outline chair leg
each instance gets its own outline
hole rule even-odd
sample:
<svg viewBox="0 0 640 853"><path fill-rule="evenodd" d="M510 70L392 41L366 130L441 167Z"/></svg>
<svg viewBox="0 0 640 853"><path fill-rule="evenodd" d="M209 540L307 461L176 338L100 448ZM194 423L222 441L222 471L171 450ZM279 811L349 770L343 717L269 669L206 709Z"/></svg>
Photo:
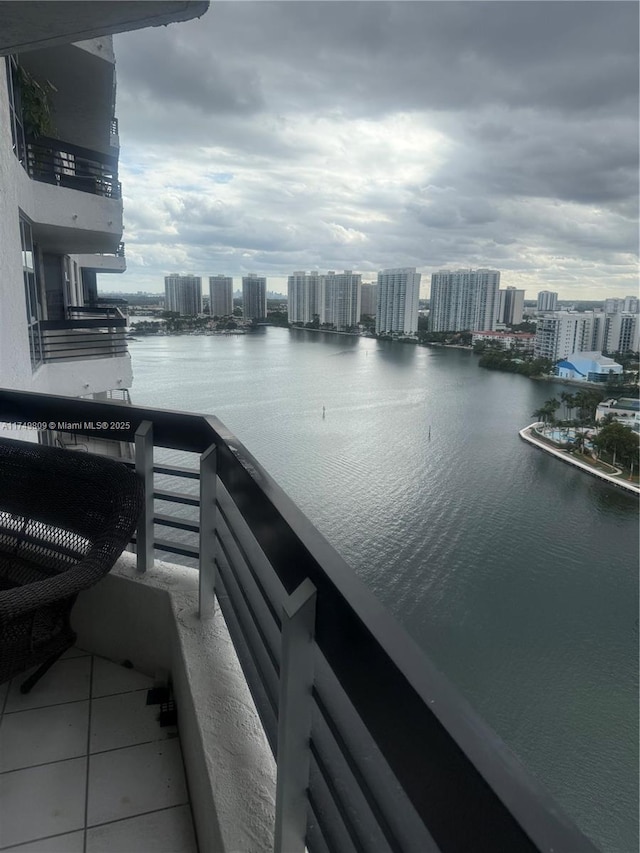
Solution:
<svg viewBox="0 0 640 853"><path fill-rule="evenodd" d="M61 656L66 651L74 644L75 639L70 643L48 659L33 673L20 685L20 692L23 694L27 694L40 679L53 665Z"/></svg>

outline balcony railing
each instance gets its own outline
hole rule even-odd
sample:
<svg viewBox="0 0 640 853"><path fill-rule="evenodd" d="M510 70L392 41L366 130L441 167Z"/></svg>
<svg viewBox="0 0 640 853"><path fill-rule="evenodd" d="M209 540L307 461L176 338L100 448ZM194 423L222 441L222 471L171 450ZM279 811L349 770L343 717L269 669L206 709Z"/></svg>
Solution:
<svg viewBox="0 0 640 853"><path fill-rule="evenodd" d="M115 199L121 199L121 186L117 179L118 158L78 146L60 140L46 137L27 140L27 170L30 177L35 180Z"/></svg>
<svg viewBox="0 0 640 853"><path fill-rule="evenodd" d="M48 363L62 361L102 358L111 358L126 355L128 351L125 336L126 319L117 306L101 307L97 306L83 307L74 306L68 309L69 319L62 320L40 321L39 325L42 343L43 360Z"/></svg>
<svg viewBox="0 0 640 853"><path fill-rule="evenodd" d="M14 391L0 391L0 420L12 422L66 422L79 425L78 434L136 442L136 468L146 484L146 504L137 534L138 568L143 570L152 563L155 549L192 556L199 561L201 617L206 619L216 601L222 610L277 763L275 853L331 851L445 853L597 853L595 847L567 820L555 803L419 649L243 445L215 417ZM199 454L199 464L193 468L158 464L152 456L158 447ZM190 548L154 537L154 523L175 530L190 530L199 544ZM198 508L195 521L155 512L155 499ZM190 482L195 490L168 491L154 484L154 474ZM88 430L89 423L107 426Z"/></svg>
<svg viewBox="0 0 640 853"><path fill-rule="evenodd" d="M115 252L101 252L96 254L102 257L114 257L112 256L121 257L125 257L125 242L120 242Z"/></svg>

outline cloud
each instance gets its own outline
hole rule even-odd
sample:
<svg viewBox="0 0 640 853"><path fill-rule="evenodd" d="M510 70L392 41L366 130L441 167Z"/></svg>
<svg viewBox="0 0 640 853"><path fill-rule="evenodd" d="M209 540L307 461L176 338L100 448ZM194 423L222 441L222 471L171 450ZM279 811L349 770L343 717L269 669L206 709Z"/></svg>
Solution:
<svg viewBox="0 0 640 853"><path fill-rule="evenodd" d="M282 291L293 268L356 269L371 275L385 266L416 265L428 286L429 272L443 267L494 266L503 270L503 283L527 287L529 297L552 284L564 297L602 298L631 291L637 275L638 141L638 6L627 2L466 2L376 3L272 2L215 3L201 20L115 37L128 270L117 282L121 290L162 289L163 275L178 268L200 274L262 272ZM103 278L102 287L114 287L114 278Z"/></svg>

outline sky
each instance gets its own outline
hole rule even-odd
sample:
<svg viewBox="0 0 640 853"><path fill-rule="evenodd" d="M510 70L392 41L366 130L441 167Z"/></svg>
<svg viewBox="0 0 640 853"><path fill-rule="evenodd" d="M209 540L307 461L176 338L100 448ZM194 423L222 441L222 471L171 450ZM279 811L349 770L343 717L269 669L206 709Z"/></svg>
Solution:
<svg viewBox="0 0 640 853"><path fill-rule="evenodd" d="M372 282L381 268L415 266L422 275L422 296L429 297L431 273L441 269L488 267L501 270L501 286L525 288L528 300L544 289L557 291L562 299L601 299L638 292L638 4L634 2L571 2L511 0L500 2L235 2L213 2L202 19L115 36L121 177L123 185L127 273L100 277L101 290L164 291L164 274L233 275L235 288L250 271L267 276L269 289L286 293L286 276L296 270L354 270Z"/></svg>

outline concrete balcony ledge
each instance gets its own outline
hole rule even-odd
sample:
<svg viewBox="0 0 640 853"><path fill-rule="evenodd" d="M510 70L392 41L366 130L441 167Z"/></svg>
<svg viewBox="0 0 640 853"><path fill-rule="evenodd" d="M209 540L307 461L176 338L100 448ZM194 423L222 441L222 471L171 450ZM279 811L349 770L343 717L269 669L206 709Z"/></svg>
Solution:
<svg viewBox="0 0 640 853"><path fill-rule="evenodd" d="M73 619L79 646L115 661L130 660L138 671L158 679L170 673L178 709L178 722L196 830L200 849L219 853L266 853L272 851L275 814L276 766L219 607L210 619L201 620L197 615L198 575L194 570L158 561L145 575L137 572L135 555L124 553L110 574L101 583L79 596Z"/></svg>
<svg viewBox="0 0 640 853"><path fill-rule="evenodd" d="M81 254L73 255L72 259L76 261L80 267L88 269L100 273L105 273L109 272L120 273L126 271L126 259L124 254L121 255L115 254Z"/></svg>
<svg viewBox="0 0 640 853"><path fill-rule="evenodd" d="M70 360L42 364L32 375L32 387L38 391L51 391L62 396L77 397L108 391L112 389L128 389L133 384L131 358L128 354L111 357L84 358L80 357ZM65 420L64 413L60 412L60 418Z"/></svg>
<svg viewBox="0 0 640 853"><path fill-rule="evenodd" d="M91 254L105 252L116 252L122 238L122 200L118 198L109 198L80 190L32 180L16 160L15 167L18 179L18 204L32 222L34 235L43 250L63 254Z"/></svg>

